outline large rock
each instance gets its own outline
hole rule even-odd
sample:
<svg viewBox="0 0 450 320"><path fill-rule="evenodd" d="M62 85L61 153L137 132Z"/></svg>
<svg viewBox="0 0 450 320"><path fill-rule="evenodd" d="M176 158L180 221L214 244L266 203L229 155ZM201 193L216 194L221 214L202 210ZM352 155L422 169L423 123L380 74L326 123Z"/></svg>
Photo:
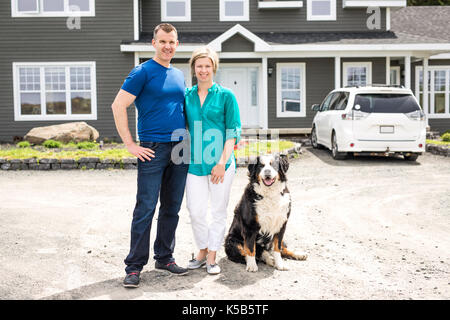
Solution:
<svg viewBox="0 0 450 320"><path fill-rule="evenodd" d="M25 135L24 139L34 144L40 144L47 140L51 139L65 143L72 141L76 142L87 141L94 141L99 138L99 134L97 130L85 122L74 122L57 125L48 126L42 127L37 127L32 129Z"/></svg>

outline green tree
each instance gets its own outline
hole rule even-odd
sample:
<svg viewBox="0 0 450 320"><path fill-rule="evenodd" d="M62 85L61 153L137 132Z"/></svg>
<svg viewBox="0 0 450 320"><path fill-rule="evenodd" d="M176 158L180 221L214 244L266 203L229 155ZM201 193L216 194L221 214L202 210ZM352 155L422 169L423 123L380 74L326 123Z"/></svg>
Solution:
<svg viewBox="0 0 450 320"><path fill-rule="evenodd" d="M441 6L450 5L450 0L407 0L407 5L410 6Z"/></svg>

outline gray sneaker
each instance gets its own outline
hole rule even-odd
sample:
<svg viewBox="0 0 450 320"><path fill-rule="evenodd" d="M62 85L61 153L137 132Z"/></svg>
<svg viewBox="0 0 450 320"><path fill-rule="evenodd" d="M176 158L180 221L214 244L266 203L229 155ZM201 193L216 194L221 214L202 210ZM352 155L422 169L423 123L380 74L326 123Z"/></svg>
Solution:
<svg viewBox="0 0 450 320"><path fill-rule="evenodd" d="M200 260L195 259L189 260L189 262L187 268L193 270L191 269L196 269L200 268L206 264L206 256L204 259Z"/></svg>
<svg viewBox="0 0 450 320"><path fill-rule="evenodd" d="M206 264L207 269L207 273L211 275L215 275L220 273L221 271L221 270L218 264L214 264L210 265L211 264Z"/></svg>

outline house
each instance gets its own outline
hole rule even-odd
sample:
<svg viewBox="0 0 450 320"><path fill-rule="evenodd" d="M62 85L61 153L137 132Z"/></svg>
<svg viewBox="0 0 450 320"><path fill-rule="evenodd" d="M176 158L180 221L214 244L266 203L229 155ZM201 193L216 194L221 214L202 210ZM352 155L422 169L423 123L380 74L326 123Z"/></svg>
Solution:
<svg viewBox="0 0 450 320"><path fill-rule="evenodd" d="M0 81L0 141L11 141L14 136L24 136L32 127L75 121L85 121L99 130L101 137L118 139L110 106L125 77L134 66L151 58L154 52L151 42L153 27L161 22L170 22L178 28L180 44L172 64L184 71L187 85L192 85L188 63L192 50L207 44L219 52L221 64L215 81L233 90L239 102L243 127L247 129L279 129L281 133L309 133L314 113L310 108L312 104L321 102L327 93L336 87L377 83L400 84L412 89L418 97L430 96L421 103L428 116L429 125L433 131L450 130L449 90L450 64L449 7L406 7L406 0L312 0L290 1L234 0L9 0L0 2L0 69L3 75ZM133 107L128 111L130 128L135 137L136 114Z"/></svg>

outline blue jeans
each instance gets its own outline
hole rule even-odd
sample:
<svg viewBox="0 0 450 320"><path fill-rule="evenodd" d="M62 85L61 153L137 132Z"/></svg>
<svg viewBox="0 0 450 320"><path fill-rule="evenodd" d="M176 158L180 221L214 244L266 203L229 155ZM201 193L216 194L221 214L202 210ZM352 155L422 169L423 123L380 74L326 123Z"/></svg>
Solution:
<svg viewBox="0 0 450 320"><path fill-rule="evenodd" d="M160 197L160 205L157 223L157 232L154 244L154 259L161 263L165 264L175 261L172 255L175 245L175 233L179 218L178 213L182 203L189 163L174 164L171 159L172 149L178 144L184 142L169 142L165 143L153 142L141 142L140 146L155 150L155 157L145 161L138 160L137 194L131 229L131 237L130 252L124 261L126 265L126 273L142 270L147 263L149 258L150 232L152 221L157 203Z"/></svg>

